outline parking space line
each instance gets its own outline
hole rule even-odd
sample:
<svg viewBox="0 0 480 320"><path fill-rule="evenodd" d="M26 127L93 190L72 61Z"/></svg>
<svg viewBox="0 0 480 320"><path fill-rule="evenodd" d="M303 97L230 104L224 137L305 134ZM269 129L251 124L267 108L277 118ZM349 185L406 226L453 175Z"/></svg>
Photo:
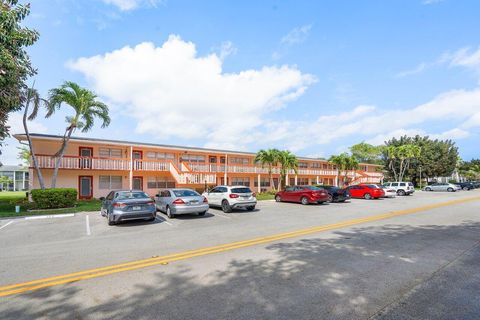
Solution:
<svg viewBox="0 0 480 320"><path fill-rule="evenodd" d="M73 214L63 214L47 215L33 216L25 217L24 220L33 220L44 219L57 218L72 217L76 215L72 213Z"/></svg>
<svg viewBox="0 0 480 320"><path fill-rule="evenodd" d="M89 216L87 213L86 218L86 233L89 237L91 234L91 232L89 222Z"/></svg>
<svg viewBox="0 0 480 320"><path fill-rule="evenodd" d="M171 226L173 226L173 224L169 222L165 219L163 217L161 218L157 216L155 219L158 221L163 222L161 223L165 223Z"/></svg>
<svg viewBox="0 0 480 320"><path fill-rule="evenodd" d="M15 221L10 221L4 225L0 227L0 229L2 229L9 225L13 223Z"/></svg>
<svg viewBox="0 0 480 320"><path fill-rule="evenodd" d="M21 293L73 282L95 278L148 267L178 261L244 248L302 236L354 226L417 213L473 201L480 201L480 196L475 197L459 199L395 211L391 211L386 213L338 222L330 224L315 226L303 229L297 230L250 239L228 243L161 256L134 261L92 269L20 283L12 284L4 286L0 286L0 297L8 296Z"/></svg>

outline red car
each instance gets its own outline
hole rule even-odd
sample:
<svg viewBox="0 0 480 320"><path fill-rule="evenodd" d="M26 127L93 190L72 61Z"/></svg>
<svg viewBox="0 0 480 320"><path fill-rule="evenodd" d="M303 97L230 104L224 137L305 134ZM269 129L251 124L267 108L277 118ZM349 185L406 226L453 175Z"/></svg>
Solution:
<svg viewBox="0 0 480 320"><path fill-rule="evenodd" d="M284 191L277 192L274 199L278 202L286 201L284 202L297 202L301 203L305 205L312 203L316 203L320 204L330 200L330 196L326 190L317 187L311 186L295 186L291 187L287 187Z"/></svg>
<svg viewBox="0 0 480 320"><path fill-rule="evenodd" d="M347 189L350 194L352 198L377 199L385 196L385 193L383 189L378 187L378 186L371 184L361 184L357 185L349 186Z"/></svg>

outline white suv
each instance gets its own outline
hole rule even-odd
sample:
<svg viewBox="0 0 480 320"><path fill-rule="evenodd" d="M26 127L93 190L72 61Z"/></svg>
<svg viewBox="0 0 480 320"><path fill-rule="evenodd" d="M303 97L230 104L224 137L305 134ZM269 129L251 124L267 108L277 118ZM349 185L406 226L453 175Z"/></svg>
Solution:
<svg viewBox="0 0 480 320"><path fill-rule="evenodd" d="M389 182L382 184L387 188L396 190L397 194L397 195L402 196L413 194L415 191L414 186L412 182Z"/></svg>
<svg viewBox="0 0 480 320"><path fill-rule="evenodd" d="M236 208L244 208L250 211L254 210L257 203L255 195L250 188L240 185L235 186L219 186L215 187L209 191L203 193L203 196L207 198L210 207L219 207L226 213L230 212Z"/></svg>

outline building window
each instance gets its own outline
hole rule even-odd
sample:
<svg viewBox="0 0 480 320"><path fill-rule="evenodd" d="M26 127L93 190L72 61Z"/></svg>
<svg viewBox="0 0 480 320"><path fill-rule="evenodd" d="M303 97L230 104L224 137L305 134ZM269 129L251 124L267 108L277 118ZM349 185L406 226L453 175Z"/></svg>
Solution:
<svg viewBox="0 0 480 320"><path fill-rule="evenodd" d="M234 157L230 157L229 159L229 163L232 164L237 164L246 165L250 164L250 160L248 158Z"/></svg>
<svg viewBox="0 0 480 320"><path fill-rule="evenodd" d="M270 179L267 177L262 177L260 180L260 186L263 187L269 187L270 185ZM258 179L255 179L254 186L257 187L258 187Z"/></svg>
<svg viewBox="0 0 480 320"><path fill-rule="evenodd" d="M317 169L321 168L321 163L319 163L313 162L315 163L311 163L311 168Z"/></svg>
<svg viewBox="0 0 480 320"><path fill-rule="evenodd" d="M102 157L106 157L121 158L122 156L122 151L121 149L113 148L99 148L99 156Z"/></svg>
<svg viewBox="0 0 480 320"><path fill-rule="evenodd" d="M249 187L250 185L250 178L246 177L232 177L232 185L241 185Z"/></svg>
<svg viewBox="0 0 480 320"><path fill-rule="evenodd" d="M115 189L122 189L122 176L99 176L99 189L106 189L110 190Z"/></svg>
<svg viewBox="0 0 480 320"><path fill-rule="evenodd" d="M173 160L175 159L175 155L171 153L157 152L147 152L146 154L146 158L152 160Z"/></svg>
<svg viewBox="0 0 480 320"><path fill-rule="evenodd" d="M300 185L308 185L309 183L309 179L307 178L297 178L297 184Z"/></svg>
<svg viewBox="0 0 480 320"><path fill-rule="evenodd" d="M174 188L175 186L175 182L172 178L159 176L157 177L148 177L147 184L147 188L152 189L170 188Z"/></svg>
<svg viewBox="0 0 480 320"><path fill-rule="evenodd" d="M194 155L188 154L184 154L180 156L181 161L188 162L205 162L205 156L201 155Z"/></svg>
<svg viewBox="0 0 480 320"><path fill-rule="evenodd" d="M304 162L299 162L298 165L299 168L308 168L308 163Z"/></svg>

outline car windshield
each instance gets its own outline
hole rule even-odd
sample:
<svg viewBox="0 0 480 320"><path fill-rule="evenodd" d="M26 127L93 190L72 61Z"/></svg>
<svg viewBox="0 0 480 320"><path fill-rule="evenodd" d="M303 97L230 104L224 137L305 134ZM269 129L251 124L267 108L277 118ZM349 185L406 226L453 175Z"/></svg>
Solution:
<svg viewBox="0 0 480 320"><path fill-rule="evenodd" d="M376 189L380 188L376 185L374 184L365 185L369 188L372 189Z"/></svg>
<svg viewBox="0 0 480 320"><path fill-rule="evenodd" d="M117 199L121 200L132 199L138 199L149 198L149 196L144 192L119 192L118 195Z"/></svg>
<svg viewBox="0 0 480 320"><path fill-rule="evenodd" d="M409 182L408 185L410 186L414 186L412 182Z"/></svg>
<svg viewBox="0 0 480 320"><path fill-rule="evenodd" d="M320 187L310 186L306 186L305 188L310 190L315 191L323 190L324 189Z"/></svg>
<svg viewBox="0 0 480 320"><path fill-rule="evenodd" d="M233 193L252 193L251 189L247 187L242 187L244 188L232 188L231 191Z"/></svg>
<svg viewBox="0 0 480 320"><path fill-rule="evenodd" d="M193 190L183 189L185 190L174 190L173 193L174 193L176 197L183 197L196 196L200 196L198 195L200 194Z"/></svg>

